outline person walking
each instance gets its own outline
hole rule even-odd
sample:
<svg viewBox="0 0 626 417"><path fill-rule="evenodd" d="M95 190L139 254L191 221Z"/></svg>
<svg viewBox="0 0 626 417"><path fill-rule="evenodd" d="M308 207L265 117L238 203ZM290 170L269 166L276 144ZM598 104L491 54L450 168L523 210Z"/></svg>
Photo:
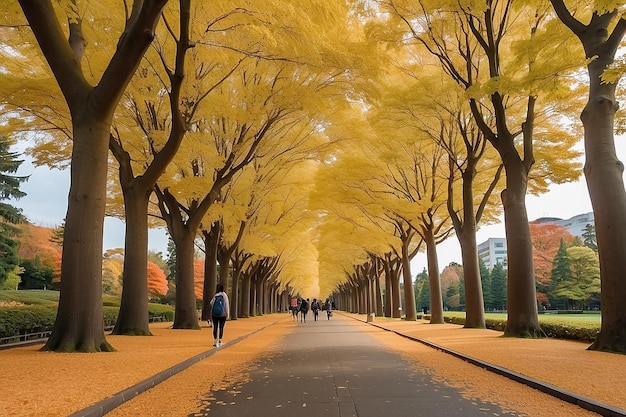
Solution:
<svg viewBox="0 0 626 417"><path fill-rule="evenodd" d="M229 300L227 295L224 291L224 288L222 284L217 284L216 293L210 302L210 308L213 325L213 333L214 341L213 346L218 347L222 346L222 341L225 323L229 315Z"/></svg>
<svg viewBox="0 0 626 417"><path fill-rule="evenodd" d="M309 308L309 300L308 297L305 301L303 298L300 307L300 314L301 322L306 323L306 318Z"/></svg>
<svg viewBox="0 0 626 417"><path fill-rule="evenodd" d="M318 300L315 298L314 298L311 305L311 309L313 313L314 319L314 321L318 321L318 317L320 306Z"/></svg>
<svg viewBox="0 0 626 417"><path fill-rule="evenodd" d="M325 302L325 306L324 306L327 314L327 318L329 321L332 316L332 302L328 299L327 298Z"/></svg>
<svg viewBox="0 0 626 417"><path fill-rule="evenodd" d="M291 300L291 304L289 308L292 314L293 321L298 321L298 301L295 297Z"/></svg>

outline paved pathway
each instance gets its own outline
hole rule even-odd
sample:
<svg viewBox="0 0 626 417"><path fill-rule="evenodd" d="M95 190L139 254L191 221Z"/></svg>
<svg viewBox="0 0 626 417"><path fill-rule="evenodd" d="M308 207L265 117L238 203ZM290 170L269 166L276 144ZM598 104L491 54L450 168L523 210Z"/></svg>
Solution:
<svg viewBox="0 0 626 417"><path fill-rule="evenodd" d="M285 417L304 416L345 417L415 417L460 416L464 417L483 416L513 416L503 412L497 405L466 400L455 390L435 382L427 375L412 371L410 365L398 355L387 350L384 345L367 333L373 330L366 325L338 315L329 320L322 314L318 322L314 322L310 313L307 322L298 324L294 332L260 360L258 367L250 373L250 382L213 393L207 393L208 407L192 416L209 415L213 417L236 416Z"/></svg>

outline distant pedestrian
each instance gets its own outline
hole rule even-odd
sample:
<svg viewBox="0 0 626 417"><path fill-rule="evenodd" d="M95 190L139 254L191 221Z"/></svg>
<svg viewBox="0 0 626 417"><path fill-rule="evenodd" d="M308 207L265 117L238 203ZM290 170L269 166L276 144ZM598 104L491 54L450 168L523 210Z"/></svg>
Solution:
<svg viewBox="0 0 626 417"><path fill-rule="evenodd" d="M213 325L213 332L214 342L213 346L218 347L222 346L222 341L225 323L229 315L229 302L227 294L224 292L224 288L222 284L217 284L216 293L210 302L211 310L210 308Z"/></svg>
<svg viewBox="0 0 626 417"><path fill-rule="evenodd" d="M290 302L290 305L289 310L291 311L293 320L296 321L298 321L297 314L298 316L298 301L296 298L292 298Z"/></svg>
<svg viewBox="0 0 626 417"><path fill-rule="evenodd" d="M314 319L314 321L317 321L320 307L320 305L317 299L315 298L314 298L311 305L311 309L313 313Z"/></svg>
<svg viewBox="0 0 626 417"><path fill-rule="evenodd" d="M302 299L300 306L300 321L306 323L306 318L309 308L309 299L307 298L306 300Z"/></svg>
<svg viewBox="0 0 626 417"><path fill-rule="evenodd" d="M332 316L332 312L333 308L332 303L329 299L326 299L324 306L324 309L326 310L327 316L327 318L329 321Z"/></svg>

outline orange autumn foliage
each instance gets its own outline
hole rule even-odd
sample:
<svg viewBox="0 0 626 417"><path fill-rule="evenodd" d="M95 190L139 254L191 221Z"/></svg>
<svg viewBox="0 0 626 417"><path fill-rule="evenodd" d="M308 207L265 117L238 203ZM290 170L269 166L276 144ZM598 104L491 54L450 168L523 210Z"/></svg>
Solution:
<svg viewBox="0 0 626 417"><path fill-rule="evenodd" d="M203 300L204 271L204 260L200 259L194 259L194 289L195 295L197 300Z"/></svg>
<svg viewBox="0 0 626 417"><path fill-rule="evenodd" d="M561 238L565 239L565 244L569 244L574 240L574 236L565 227L553 224L545 223L530 223L530 231L533 248L533 258L536 282L546 288L550 283L551 279L552 263L560 245ZM537 296L538 301L543 302L548 302L547 295L538 291Z"/></svg>
<svg viewBox="0 0 626 417"><path fill-rule="evenodd" d="M148 287L149 294L152 298L152 296L162 295L166 295L168 290L168 286L165 274L161 268L156 264L152 262L148 261L147 265Z"/></svg>
<svg viewBox="0 0 626 417"><path fill-rule="evenodd" d="M61 263L62 253L62 248L58 245L50 241L53 233L53 229L29 224L23 224L19 226L23 231L21 236L19 237L20 243L18 254L22 259L34 259L38 256L44 266L51 268L54 272L55 277L53 283L60 282Z"/></svg>

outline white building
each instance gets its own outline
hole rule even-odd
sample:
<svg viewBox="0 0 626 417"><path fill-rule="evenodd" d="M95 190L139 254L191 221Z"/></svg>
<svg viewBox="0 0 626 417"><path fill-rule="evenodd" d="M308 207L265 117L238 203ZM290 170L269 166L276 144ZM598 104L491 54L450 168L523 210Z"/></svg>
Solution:
<svg viewBox="0 0 626 417"><path fill-rule="evenodd" d="M480 257L485 265L490 271L497 263L502 264L506 269L507 249L506 238L489 238L488 240L482 243L477 246L479 259Z"/></svg>
<svg viewBox="0 0 626 417"><path fill-rule="evenodd" d="M478 255L483 261L486 267L491 270L495 264L500 263L506 268L507 251L506 238L489 238L488 240L478 245ZM593 212L577 215L569 219L564 219L549 217L543 217L535 220L531 223L549 223L565 227L574 236L582 237L585 227L589 224L594 225L594 216Z"/></svg>
<svg viewBox="0 0 626 417"><path fill-rule="evenodd" d="M548 223L558 225L567 228L568 230L573 236L582 237L584 230L587 225L594 225L594 213L592 212L583 214L577 215L569 219L564 220L559 218L545 217L537 219L532 223Z"/></svg>

